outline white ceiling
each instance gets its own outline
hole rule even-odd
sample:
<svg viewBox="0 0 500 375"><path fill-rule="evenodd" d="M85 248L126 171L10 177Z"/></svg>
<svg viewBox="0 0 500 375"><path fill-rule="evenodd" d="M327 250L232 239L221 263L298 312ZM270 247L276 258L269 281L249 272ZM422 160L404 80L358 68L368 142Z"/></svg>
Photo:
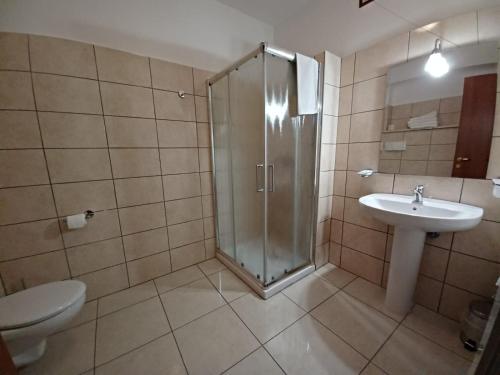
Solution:
<svg viewBox="0 0 500 375"><path fill-rule="evenodd" d="M500 5L500 0L377 0L359 10L358 5L358 0L217 0L220 2L237 9L274 27L274 42L283 47L310 54L316 53L326 49L343 56L368 46L390 36L455 15L473 10L496 5Z"/></svg>

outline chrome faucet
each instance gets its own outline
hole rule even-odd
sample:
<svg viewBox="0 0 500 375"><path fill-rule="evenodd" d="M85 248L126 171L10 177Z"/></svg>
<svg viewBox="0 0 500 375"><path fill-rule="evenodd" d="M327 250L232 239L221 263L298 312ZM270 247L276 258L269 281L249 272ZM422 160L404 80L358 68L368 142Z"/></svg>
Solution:
<svg viewBox="0 0 500 375"><path fill-rule="evenodd" d="M424 186L422 185L418 185L414 188L413 193L415 194L415 198L412 203L422 204L423 202L423 198Z"/></svg>

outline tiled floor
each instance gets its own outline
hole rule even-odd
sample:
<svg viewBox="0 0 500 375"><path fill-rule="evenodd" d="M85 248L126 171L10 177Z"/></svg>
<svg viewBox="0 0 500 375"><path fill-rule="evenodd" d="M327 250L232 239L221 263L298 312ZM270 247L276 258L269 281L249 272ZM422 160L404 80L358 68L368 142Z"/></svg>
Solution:
<svg viewBox="0 0 500 375"><path fill-rule="evenodd" d="M86 304L80 315L69 328L50 337L46 354L39 362L23 370L21 374L149 374L341 374L465 374L473 357L461 347L458 337L458 324L417 305L407 317L392 314L383 307L384 289L329 264L266 301L256 296L232 273L214 259Z"/></svg>

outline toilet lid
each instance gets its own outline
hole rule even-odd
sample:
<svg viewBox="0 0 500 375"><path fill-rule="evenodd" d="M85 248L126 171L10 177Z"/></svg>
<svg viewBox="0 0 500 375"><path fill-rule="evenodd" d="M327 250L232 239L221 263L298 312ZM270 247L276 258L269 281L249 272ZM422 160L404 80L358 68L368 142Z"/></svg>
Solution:
<svg viewBox="0 0 500 375"><path fill-rule="evenodd" d="M39 285L4 297L0 298L0 329L12 329L32 325L47 319L58 314L73 304L85 294L86 286L84 283L76 280L66 280Z"/></svg>

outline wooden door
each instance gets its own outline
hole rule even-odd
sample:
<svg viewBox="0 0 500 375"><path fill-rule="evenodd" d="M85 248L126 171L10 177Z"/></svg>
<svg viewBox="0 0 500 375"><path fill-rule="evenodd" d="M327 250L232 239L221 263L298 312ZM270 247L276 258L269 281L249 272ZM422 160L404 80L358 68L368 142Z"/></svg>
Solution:
<svg viewBox="0 0 500 375"><path fill-rule="evenodd" d="M467 77L464 81L464 88L460 121L452 177L476 178L486 178L495 114L497 79L497 74L486 74L477 76Z"/></svg>
<svg viewBox="0 0 500 375"><path fill-rule="evenodd" d="M18 373L16 368L9 353L5 343L1 335L0 336L0 374L3 375L17 375Z"/></svg>

